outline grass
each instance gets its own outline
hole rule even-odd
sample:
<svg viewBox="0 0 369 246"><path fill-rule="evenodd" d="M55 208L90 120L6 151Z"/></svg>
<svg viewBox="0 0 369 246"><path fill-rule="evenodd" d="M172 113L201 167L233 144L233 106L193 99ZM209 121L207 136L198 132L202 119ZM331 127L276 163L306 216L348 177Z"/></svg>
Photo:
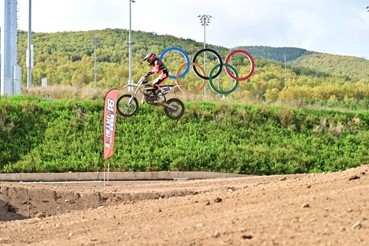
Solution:
<svg viewBox="0 0 369 246"><path fill-rule="evenodd" d="M203 91L197 94L190 94L182 92L178 89L173 91L173 93L169 94L168 98L173 97L177 97L184 101L194 101L211 102L232 103L249 104L262 105L266 105L291 108L301 108L315 110L324 110L347 111L352 111L343 106L323 106L317 103L304 104L299 101L280 102L266 103L268 102L257 100L253 100L248 97L247 92L238 90L231 94L226 96L217 94L207 87L205 95ZM106 94L109 89L99 87L95 88L84 86L54 85L43 88L41 87L32 87L28 89L23 89L23 94L42 98L53 99L73 99L77 100L84 99L103 100ZM119 89L119 95L130 93L125 87ZM355 110L356 112L360 112L362 110Z"/></svg>

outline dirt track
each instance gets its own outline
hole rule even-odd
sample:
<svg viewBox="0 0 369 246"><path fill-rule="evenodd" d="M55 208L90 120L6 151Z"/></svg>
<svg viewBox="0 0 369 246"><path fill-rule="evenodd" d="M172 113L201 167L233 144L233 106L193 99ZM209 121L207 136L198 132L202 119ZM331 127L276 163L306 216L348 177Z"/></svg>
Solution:
<svg viewBox="0 0 369 246"><path fill-rule="evenodd" d="M171 245L369 245L369 165L337 173L273 176L202 180L193 180L181 182L161 182L126 184L112 184L106 187L99 184L46 184L0 183L0 245Z"/></svg>

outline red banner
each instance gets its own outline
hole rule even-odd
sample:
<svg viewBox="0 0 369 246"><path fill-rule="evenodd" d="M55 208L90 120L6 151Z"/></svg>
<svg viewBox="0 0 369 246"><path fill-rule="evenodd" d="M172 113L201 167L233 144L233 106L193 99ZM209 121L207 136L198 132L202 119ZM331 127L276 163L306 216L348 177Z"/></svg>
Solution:
<svg viewBox="0 0 369 246"><path fill-rule="evenodd" d="M112 89L107 92L107 93L105 97L104 112L104 130L103 134L104 154L104 159L108 158L114 155L113 149L114 143L116 124L116 106L118 94L118 90L116 89Z"/></svg>

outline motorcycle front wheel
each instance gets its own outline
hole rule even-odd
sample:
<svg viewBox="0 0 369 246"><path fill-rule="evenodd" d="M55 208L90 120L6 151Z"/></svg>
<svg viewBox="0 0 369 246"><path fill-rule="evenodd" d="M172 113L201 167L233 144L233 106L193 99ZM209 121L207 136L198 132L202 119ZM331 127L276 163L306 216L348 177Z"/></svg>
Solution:
<svg viewBox="0 0 369 246"><path fill-rule="evenodd" d="M121 115L125 117L130 117L134 115L138 112L139 107L138 105L138 101L136 98L129 94L125 94L120 97L119 98L117 102L117 110L119 113Z"/></svg>
<svg viewBox="0 0 369 246"><path fill-rule="evenodd" d="M183 116L185 109L184 105L182 101L176 98L171 98L166 101L167 106L164 105L164 112L167 117L174 120L178 120L179 119Z"/></svg>

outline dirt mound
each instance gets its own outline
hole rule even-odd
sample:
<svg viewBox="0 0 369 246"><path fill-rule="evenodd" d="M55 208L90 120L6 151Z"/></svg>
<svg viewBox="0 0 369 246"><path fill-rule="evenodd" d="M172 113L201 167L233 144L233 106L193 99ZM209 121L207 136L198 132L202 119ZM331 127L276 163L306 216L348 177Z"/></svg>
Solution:
<svg viewBox="0 0 369 246"><path fill-rule="evenodd" d="M0 183L0 244L77 245L241 245L369 245L369 165L341 172L318 174L291 175L199 180L191 180L182 182L112 183L108 186L94 183L66 184L50 184Z"/></svg>
<svg viewBox="0 0 369 246"><path fill-rule="evenodd" d="M1 185L0 190L0 221L5 221L27 219L35 217L42 218L55 215L68 213L72 211L93 209L105 206L130 203L143 200L162 199L177 196L184 196L193 194L194 192L186 190L184 191L177 190L157 192L149 192L145 191L134 193L120 192L116 189L112 190L106 187L101 190L101 184L97 186L85 181L84 185L80 184L78 185L65 183L60 187L56 186L52 187L48 184L46 188L40 188L41 184L34 184L30 186L25 184L21 185L17 184L9 184Z"/></svg>

